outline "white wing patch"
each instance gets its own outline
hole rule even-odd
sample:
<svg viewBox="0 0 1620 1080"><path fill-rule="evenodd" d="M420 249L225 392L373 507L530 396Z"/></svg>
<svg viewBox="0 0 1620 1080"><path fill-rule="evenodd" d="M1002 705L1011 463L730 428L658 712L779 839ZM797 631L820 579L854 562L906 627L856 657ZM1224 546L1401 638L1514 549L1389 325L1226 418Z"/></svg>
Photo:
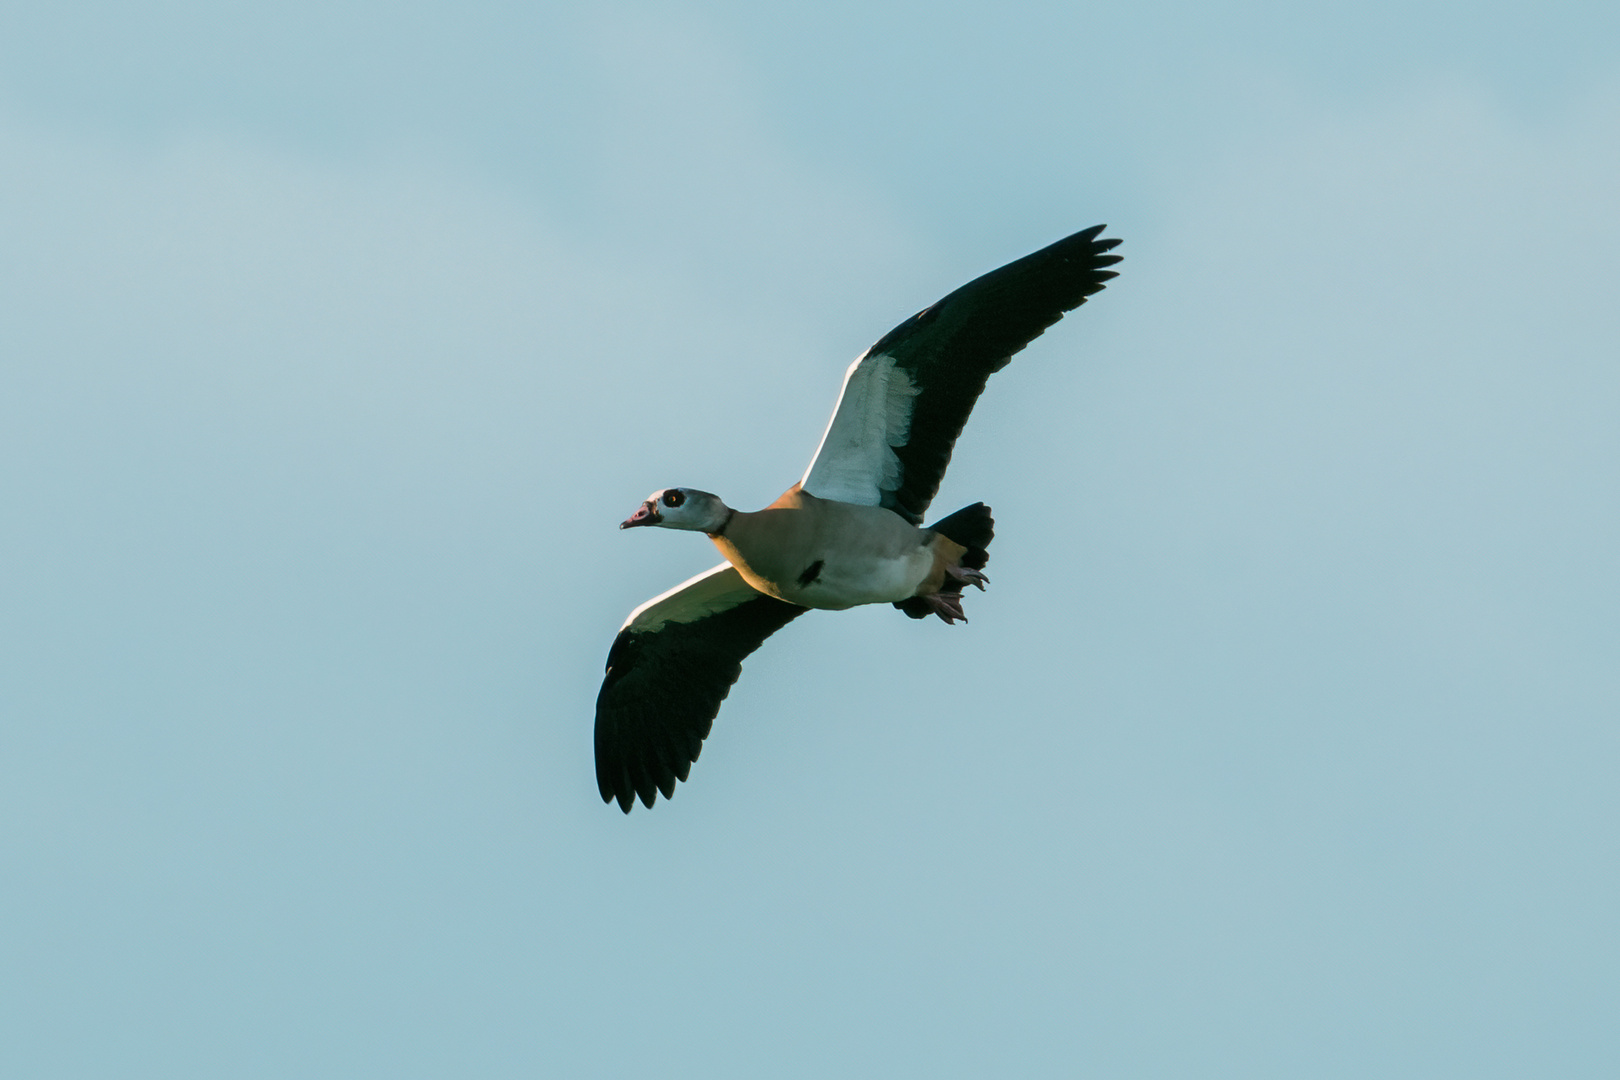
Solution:
<svg viewBox="0 0 1620 1080"><path fill-rule="evenodd" d="M890 355L866 355L856 360L848 370L843 389L818 450L800 483L803 490L816 497L864 505L880 505L883 492L898 490L901 480L901 464L893 448L906 445L917 388Z"/></svg>
<svg viewBox="0 0 1620 1080"><path fill-rule="evenodd" d="M644 632L656 631L669 623L689 623L734 607L762 594L746 583L728 561L706 571L647 601L634 610L621 628Z"/></svg>

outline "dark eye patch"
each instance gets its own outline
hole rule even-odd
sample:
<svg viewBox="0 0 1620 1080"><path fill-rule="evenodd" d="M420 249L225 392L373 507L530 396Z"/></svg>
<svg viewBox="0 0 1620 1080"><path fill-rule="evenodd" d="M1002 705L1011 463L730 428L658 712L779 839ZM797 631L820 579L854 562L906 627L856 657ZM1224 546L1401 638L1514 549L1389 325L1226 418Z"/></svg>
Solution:
<svg viewBox="0 0 1620 1080"><path fill-rule="evenodd" d="M685 500L684 494L678 490L671 490L664 493L662 500L663 504L668 507L675 508L681 506Z"/></svg>

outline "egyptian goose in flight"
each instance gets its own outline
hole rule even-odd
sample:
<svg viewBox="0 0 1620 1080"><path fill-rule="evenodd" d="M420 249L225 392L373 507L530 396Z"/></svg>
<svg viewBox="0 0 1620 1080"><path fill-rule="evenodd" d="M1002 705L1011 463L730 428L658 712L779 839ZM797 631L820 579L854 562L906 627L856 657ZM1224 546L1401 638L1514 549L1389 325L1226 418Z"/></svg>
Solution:
<svg viewBox="0 0 1620 1080"><path fill-rule="evenodd" d="M613 642L596 708L595 747L599 794L629 813L637 796L650 809L658 792L671 799L677 779L684 781L745 658L773 633L811 607L837 610L887 601L915 619L935 614L949 624L963 619L962 587L983 587L993 523L988 506L977 502L923 529L922 519L943 478L954 444L989 377L1040 334L1115 277L1117 239L1102 239L1099 224L974 280L894 328L853 363L821 443L803 478L769 506L756 512L735 511L713 494L682 486L654 492L620 527L655 526L706 533L727 561L634 609Z"/></svg>

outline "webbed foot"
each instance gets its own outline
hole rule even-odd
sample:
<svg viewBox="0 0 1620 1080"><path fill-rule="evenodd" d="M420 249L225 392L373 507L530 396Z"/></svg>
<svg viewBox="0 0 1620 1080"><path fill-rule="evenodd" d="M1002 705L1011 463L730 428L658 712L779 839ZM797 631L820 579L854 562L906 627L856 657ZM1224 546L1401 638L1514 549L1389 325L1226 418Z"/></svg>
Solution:
<svg viewBox="0 0 1620 1080"><path fill-rule="evenodd" d="M958 564L946 568L947 580L960 585L972 585L983 591L989 582L988 577L978 570L962 566Z"/></svg>
<svg viewBox="0 0 1620 1080"><path fill-rule="evenodd" d="M957 619L964 623L968 621L961 604L962 598L960 592L942 592L915 598L924 602L930 610L948 624L952 626Z"/></svg>

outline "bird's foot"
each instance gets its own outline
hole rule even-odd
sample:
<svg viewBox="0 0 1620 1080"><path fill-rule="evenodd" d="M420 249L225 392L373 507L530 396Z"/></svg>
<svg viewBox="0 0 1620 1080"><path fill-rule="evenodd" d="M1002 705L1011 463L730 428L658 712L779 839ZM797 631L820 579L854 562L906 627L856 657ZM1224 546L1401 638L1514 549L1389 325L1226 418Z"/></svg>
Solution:
<svg viewBox="0 0 1620 1080"><path fill-rule="evenodd" d="M946 568L947 579L953 583L960 585L973 585L983 592L990 579L980 571L972 568L965 567L959 564L955 564Z"/></svg>
<svg viewBox="0 0 1620 1080"><path fill-rule="evenodd" d="M930 610L949 625L953 625L957 619L964 623L968 621L961 604L962 598L960 592L942 592L918 597L927 604Z"/></svg>

